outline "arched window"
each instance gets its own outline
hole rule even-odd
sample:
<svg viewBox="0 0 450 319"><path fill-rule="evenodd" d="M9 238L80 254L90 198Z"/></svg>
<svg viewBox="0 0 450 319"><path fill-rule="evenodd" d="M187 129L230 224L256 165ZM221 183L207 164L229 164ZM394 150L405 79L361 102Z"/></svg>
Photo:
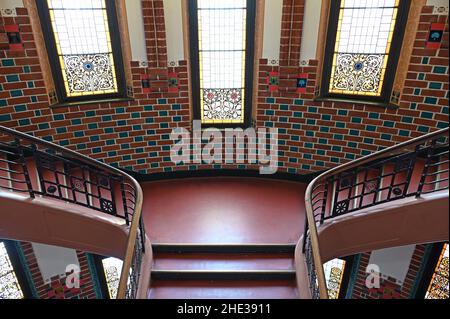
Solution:
<svg viewBox="0 0 450 319"><path fill-rule="evenodd" d="M74 1L54 0L40 0L36 2L55 84L57 96L60 103L79 102L93 100L126 97L126 90L119 32L116 9L114 0L78 0Z"/></svg>
<svg viewBox="0 0 450 319"><path fill-rule="evenodd" d="M404 0L332 0L328 26L327 41L323 64L322 82L320 92L321 97L326 98L357 100L372 102L388 103L390 99L408 15L410 1Z"/></svg>
<svg viewBox="0 0 450 319"><path fill-rule="evenodd" d="M0 240L0 299L24 299L24 294L18 279L15 271L10 257L7 250L4 242Z"/></svg>
<svg viewBox="0 0 450 319"><path fill-rule="evenodd" d="M251 115L253 75L254 45L255 17L255 0L232 0L226 1L204 0L189 0L190 47L193 109L194 119L201 119L202 124L220 126L249 126L251 122Z"/></svg>
<svg viewBox="0 0 450 319"><path fill-rule="evenodd" d="M447 242L443 248L431 280L424 299L449 299L449 246Z"/></svg>

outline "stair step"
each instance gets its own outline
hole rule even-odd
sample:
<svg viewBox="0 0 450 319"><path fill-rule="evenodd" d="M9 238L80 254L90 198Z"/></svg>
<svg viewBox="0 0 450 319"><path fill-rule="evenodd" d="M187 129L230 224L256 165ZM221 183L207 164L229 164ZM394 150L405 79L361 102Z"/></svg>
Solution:
<svg viewBox="0 0 450 319"><path fill-rule="evenodd" d="M292 254L232 254L194 254L156 253L154 256L154 262L153 269L156 270L264 270L268 269L275 270L294 270L294 260Z"/></svg>
<svg viewBox="0 0 450 319"><path fill-rule="evenodd" d="M152 245L154 253L202 253L221 254L225 253L230 254L248 254L259 253L270 254L289 253L294 254L296 244L169 244L159 243Z"/></svg>
<svg viewBox="0 0 450 319"><path fill-rule="evenodd" d="M298 295L295 282L294 280L260 281L168 281L154 280L148 294L148 299L297 299Z"/></svg>
<svg viewBox="0 0 450 319"><path fill-rule="evenodd" d="M242 280L259 280L263 281L272 280L291 280L295 279L295 270L225 270L207 270L209 271L201 270L152 270L151 275L153 280L233 280L237 281Z"/></svg>

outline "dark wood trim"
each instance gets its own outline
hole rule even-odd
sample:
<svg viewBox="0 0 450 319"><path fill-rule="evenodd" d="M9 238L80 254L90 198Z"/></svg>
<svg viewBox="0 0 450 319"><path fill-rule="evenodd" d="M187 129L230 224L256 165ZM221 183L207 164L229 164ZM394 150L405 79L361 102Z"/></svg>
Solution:
<svg viewBox="0 0 450 319"><path fill-rule="evenodd" d="M344 260L346 262L340 288L338 299L345 299L346 297L347 291L349 287L352 270L355 258L353 257L355 256L348 256L340 259Z"/></svg>
<svg viewBox="0 0 450 319"><path fill-rule="evenodd" d="M212 169L210 170L204 170L167 172L148 174L144 174L133 171L123 170L124 171L132 176L140 182L159 181L190 178L204 178L227 177L255 178L281 180L303 183L309 183L322 172L313 173L305 175L301 175L281 172L270 175L261 175L259 171L251 170L227 169L216 170Z"/></svg>
<svg viewBox="0 0 450 319"><path fill-rule="evenodd" d="M110 297L108 288L106 278L104 271L104 266L103 268L102 260L109 257L107 257L94 254L91 254L92 258L94 262L94 266L96 271L98 280L103 298L104 299L110 299Z"/></svg>
<svg viewBox="0 0 450 319"><path fill-rule="evenodd" d="M341 98L347 101L359 101L358 103L370 102L375 103L380 106L386 105L390 105L390 100L396 72L394 72L397 68L407 22L410 5L410 1L404 0L400 0L397 16L397 20L393 36L392 43L382 89L380 97L370 96L366 97L359 95L352 95L329 93L330 79L336 39L341 0L331 1L330 16L328 21L328 29L325 50L322 73L322 82L320 88L320 98L333 100Z"/></svg>
<svg viewBox="0 0 450 319"><path fill-rule="evenodd" d="M173 243L166 244L162 243L152 244L152 249L155 254L167 253L186 254L200 254L204 253L209 254L259 254L263 253L274 254L294 254L296 246L296 244L216 244L212 243L204 244L205 243L197 244Z"/></svg>
<svg viewBox="0 0 450 319"><path fill-rule="evenodd" d="M210 127L223 128L234 128L238 127L247 128L252 126L253 88L254 66L255 52L254 43L256 24L256 3L252 0L247 0L246 33L245 84L244 111L244 123L230 123L224 124L218 123L206 124L202 123L202 126L206 128ZM188 4L189 20L189 44L191 71L191 89L193 112L193 119L197 120L201 120L200 95L200 83L199 72L200 68L198 38L198 9L197 0L189 0Z"/></svg>
<svg viewBox="0 0 450 319"><path fill-rule="evenodd" d="M25 299L32 299L37 297L33 295L31 285L34 283L30 283L27 277L25 267L22 263L19 253L16 246L14 242L9 240L4 239L0 239L0 242L3 242L11 262L12 266L17 278Z"/></svg>
<svg viewBox="0 0 450 319"><path fill-rule="evenodd" d="M49 9L47 1L36 0L36 6L41 23L45 45L47 49L47 53L50 61L54 61L50 65L55 84L55 88L58 100L58 105L62 104L69 105L74 102L89 102L98 103L97 100L127 98L126 87L126 81L125 77L120 35L115 1L106 1L106 9L108 17L108 21L112 48L112 52L114 57L116 78L118 90L118 93L110 94L100 94L87 96L73 97L68 97L64 84L63 76L61 71L62 67L57 52L57 48L51 23Z"/></svg>
<svg viewBox="0 0 450 319"><path fill-rule="evenodd" d="M443 249L445 242L438 243L432 244L432 246L429 252L428 257L424 262L426 263L424 266L423 271L419 279L419 283L415 291L411 297L415 299L424 299L429 286L435 271L438 262Z"/></svg>

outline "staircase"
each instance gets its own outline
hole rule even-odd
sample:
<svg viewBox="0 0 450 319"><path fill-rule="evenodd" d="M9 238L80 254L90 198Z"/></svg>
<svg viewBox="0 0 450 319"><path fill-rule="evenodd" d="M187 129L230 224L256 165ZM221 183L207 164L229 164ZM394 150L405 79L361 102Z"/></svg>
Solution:
<svg viewBox="0 0 450 319"><path fill-rule="evenodd" d="M151 276L151 284L148 294L149 299L298 299L295 277L294 256L295 245L185 245L153 244L154 260Z"/></svg>

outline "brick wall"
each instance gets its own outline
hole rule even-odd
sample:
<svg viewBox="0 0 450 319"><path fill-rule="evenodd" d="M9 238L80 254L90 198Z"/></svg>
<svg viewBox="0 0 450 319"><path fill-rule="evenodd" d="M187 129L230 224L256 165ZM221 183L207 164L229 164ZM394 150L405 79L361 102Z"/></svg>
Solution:
<svg viewBox="0 0 450 319"><path fill-rule="evenodd" d="M27 242L21 242L20 245L25 258L26 266L29 270L34 287L39 299L95 299L97 296L94 288L94 284L91 272L88 263L86 254L77 250L77 255L80 267L80 288L69 289L66 285L66 276L56 276L52 278L50 283L44 283L33 249L32 244Z"/></svg>
<svg viewBox="0 0 450 319"><path fill-rule="evenodd" d="M413 292L415 281L420 280L419 275L419 270L421 266L425 261L424 258L427 245L416 245L406 277L403 284L399 284L394 278L387 277L380 280L380 289L368 289L365 284L366 279L368 274L365 272L368 265L371 253L365 253L361 254L360 258L358 271L356 275L354 283L350 283L353 287L351 299L407 299L411 298L411 293Z"/></svg>
<svg viewBox="0 0 450 319"><path fill-rule="evenodd" d="M114 165L144 173L170 172L180 170L225 169L233 168L246 169L257 169L255 165L206 165L173 164L170 159L170 133L173 127L191 127L188 92L189 88L187 62L181 60L175 65L168 65L162 0L142 0L148 61L148 67L132 61L134 102L95 104L54 108L49 107L48 98L29 20L27 10L23 8L17 8L17 17L0 17L0 124L27 132ZM263 58L260 65L256 123L257 127L279 127L279 172L302 174L323 170L419 135L448 126L448 14L433 14L432 7L424 7L406 82L400 101L400 107L395 110L358 104L319 102L313 101L317 72L318 61L309 61L309 65L298 66L304 0L284 0L280 66L269 65ZM443 41L439 49L425 49L425 39L431 23L436 21L445 22L446 28ZM18 26L23 44L23 50L11 51L4 28L10 25ZM298 94L296 85L299 74L308 74L306 91ZM270 72L278 73L279 81L274 91L268 87L267 80ZM152 88L150 92L143 92L141 81L147 74ZM290 33L290 42L285 36L290 25L294 27Z"/></svg>

